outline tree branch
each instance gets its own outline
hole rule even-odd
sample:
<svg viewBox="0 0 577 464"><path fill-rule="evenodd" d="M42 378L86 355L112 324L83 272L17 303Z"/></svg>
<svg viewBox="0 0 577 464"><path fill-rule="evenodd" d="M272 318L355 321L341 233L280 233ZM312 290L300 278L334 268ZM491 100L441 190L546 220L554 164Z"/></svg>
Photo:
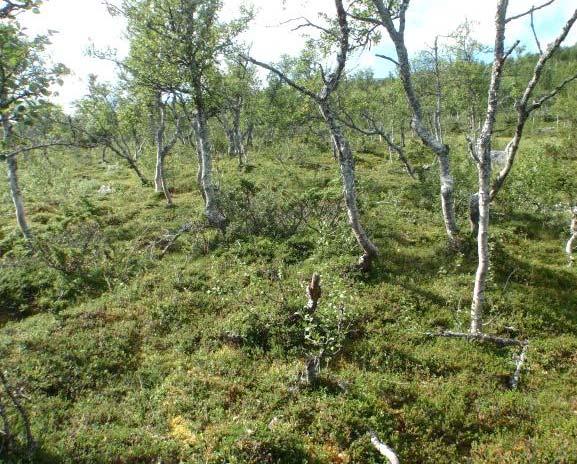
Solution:
<svg viewBox="0 0 577 464"><path fill-rule="evenodd" d="M388 460L389 464L401 464L393 449L381 441L380 441L378 437L374 431L370 430L369 434L371 438L371 444L376 448L378 452Z"/></svg>
<svg viewBox="0 0 577 464"><path fill-rule="evenodd" d="M317 95L311 91L300 85L295 82L287 76L283 72L272 66L263 62L257 60L249 56L241 54L241 58L267 70L271 72L281 79L284 82L298 91L316 101L319 99Z"/></svg>
<svg viewBox="0 0 577 464"><path fill-rule="evenodd" d="M505 20L505 24L530 14L533 14L534 12L546 7L552 4L556 0L551 0L537 7L533 6L532 8L528 10L523 13L510 17Z"/></svg>
<svg viewBox="0 0 577 464"><path fill-rule="evenodd" d="M531 23L531 28L536 44L538 48L540 56L541 55L543 55L543 51L537 34L536 31L534 23L534 13L532 10L530 16L531 20L530 25Z"/></svg>
<svg viewBox="0 0 577 464"><path fill-rule="evenodd" d="M391 62L397 66L399 67L400 66L399 62L391 57L385 55L379 54L374 55L380 58L384 59Z"/></svg>

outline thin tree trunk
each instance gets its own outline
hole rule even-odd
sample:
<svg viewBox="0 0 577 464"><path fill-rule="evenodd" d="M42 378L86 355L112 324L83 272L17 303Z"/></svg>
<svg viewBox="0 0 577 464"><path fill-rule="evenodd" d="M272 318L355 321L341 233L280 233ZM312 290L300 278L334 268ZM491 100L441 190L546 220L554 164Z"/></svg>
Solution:
<svg viewBox="0 0 577 464"><path fill-rule="evenodd" d="M572 266L574 262L573 252L574 244L577 240L577 207L572 208L572 219L570 228L570 232L571 236L566 245L566 253L568 258L569 264L567 265Z"/></svg>
<svg viewBox="0 0 577 464"><path fill-rule="evenodd" d="M489 249L488 245L489 231L490 199L489 191L490 187L491 169L491 161L489 156L488 160L483 162L479 169L478 177L480 189L478 195L479 217L477 237L478 247L478 266L476 274L471 311L471 320L470 333L475 334L483 333L483 313L485 297L485 291L487 274L489 270Z"/></svg>
<svg viewBox="0 0 577 464"><path fill-rule="evenodd" d="M18 166L16 156L11 156L6 159L7 167L7 175L11 196L15 209L17 223L25 239L30 240L32 236L26 217L24 205L24 201L19 184L18 175ZM10 146L12 135L12 126L7 115L2 113L2 122L4 147Z"/></svg>
<svg viewBox="0 0 577 464"><path fill-rule="evenodd" d="M325 100L319 103L320 110L330 130L335 152L338 159L343 185L343 189L348 218L354 235L363 251L363 255L359 260L359 268L366 271L370 268L372 262L378 255L378 249L369 238L361 224L357 201L357 197L355 183L355 173L354 158L348 141L344 135L333 114L329 105Z"/></svg>
<svg viewBox="0 0 577 464"><path fill-rule="evenodd" d="M161 96L159 94L157 101L159 116L158 124L155 136L156 149L157 153L155 175L155 191L158 193L163 193L169 207L173 205L172 197L168 188L165 173L165 159L169 147L165 145L165 141L164 138L166 126L165 111Z"/></svg>
<svg viewBox="0 0 577 464"><path fill-rule="evenodd" d="M167 202L167 206L173 206L172 196L167 185L166 177L165 172L165 160L166 154L164 149L160 147L157 147L157 160L156 164L155 185L155 191L158 193L163 193Z"/></svg>
<svg viewBox="0 0 577 464"><path fill-rule="evenodd" d="M140 180L143 186L145 186L149 185L149 181L143 174L138 166L136 161L131 158L126 158L130 168L133 170Z"/></svg>
<svg viewBox="0 0 577 464"><path fill-rule="evenodd" d="M398 13L398 29L391 11L383 0L372 0L382 24L386 29L394 45L397 53L399 74L407 100L413 115L411 123L412 128L424 144L436 154L439 160L441 167L440 175L441 179L441 194L442 210L446 231L450 241L454 243L458 235L454 203L453 182L450 170L449 156L450 152L449 147L442 142L441 133L433 134L425 125L420 100L414 88L413 80L409 57L405 42L406 12L409 6L409 1L402 1ZM436 102L440 103L438 97ZM440 88L436 88L439 93Z"/></svg>
<svg viewBox="0 0 577 464"><path fill-rule="evenodd" d="M489 235L491 174L492 170L491 159L492 137L498 106L498 96L506 57L504 48L506 16L508 5L508 0L499 0L495 22L496 30L494 60L488 96L487 115L476 146L479 190L479 219L477 240L478 244L478 264L475 281L471 311L470 334L479 334L483 333L483 318L486 283L490 260L488 243Z"/></svg>
<svg viewBox="0 0 577 464"><path fill-rule="evenodd" d="M226 226L226 219L218 207L218 200L216 190L213 183L212 176L212 153L209 138L209 134L207 121L203 103L199 97L197 97L196 113L194 123L194 127L197 140L197 147L200 165L199 178L205 203L205 214L210 225L219 229L224 230Z"/></svg>
<svg viewBox="0 0 577 464"><path fill-rule="evenodd" d="M447 235L451 241L455 241L457 239L458 229L455 215L454 202L454 181L451 174L450 159L448 153L446 154L438 155L440 174L442 211Z"/></svg>

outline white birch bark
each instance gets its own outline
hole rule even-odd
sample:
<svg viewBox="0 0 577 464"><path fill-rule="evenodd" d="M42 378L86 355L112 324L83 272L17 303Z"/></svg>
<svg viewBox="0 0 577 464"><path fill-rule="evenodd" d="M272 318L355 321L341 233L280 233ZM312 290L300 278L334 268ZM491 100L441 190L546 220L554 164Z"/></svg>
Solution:
<svg viewBox="0 0 577 464"><path fill-rule="evenodd" d="M226 229L226 218L219 209L217 195L212 176L213 172L212 167L212 151L209 140L209 131L203 102L197 96L196 112L193 123L197 144L196 142L199 161L199 179L205 204L205 214L209 224L221 230ZM197 90L201 93L201 88Z"/></svg>
<svg viewBox="0 0 577 464"><path fill-rule="evenodd" d="M18 174L18 166L16 156L8 156L6 160L7 168L7 175L11 196L15 209L17 223L25 239L30 240L32 236L27 220L25 210L23 196L19 185ZM4 112L1 117L2 121L3 137L4 147L9 147L11 143L12 133L12 127L8 117Z"/></svg>
<svg viewBox="0 0 577 464"><path fill-rule="evenodd" d="M157 125L155 133L156 155L155 180L155 192L164 194L168 207L173 206L172 196L168 187L165 169L165 160L168 155L176 143L179 137L181 128L181 118L176 119L174 133L171 138L167 141L165 136L166 134L166 105L162 100L162 98L159 94L157 97L156 108L158 115Z"/></svg>
<svg viewBox="0 0 577 464"><path fill-rule="evenodd" d="M566 245L565 250L568 258L569 264L567 265L572 266L574 263L573 251L577 238L577 206L572 209L572 219L570 227L570 232L571 236Z"/></svg>
<svg viewBox="0 0 577 464"><path fill-rule="evenodd" d="M506 19L508 0L499 0L495 19L496 31L494 54L494 59L488 96L488 103L485 121L475 147L477 162L479 190L478 194L479 202L479 219L477 240L478 244L478 265L475 280L471 310L471 317L470 334L479 334L483 332L483 315L487 275L489 270L489 251L490 191L492 166L491 151L493 130L498 108L498 96L506 57L504 48Z"/></svg>
<svg viewBox="0 0 577 464"><path fill-rule="evenodd" d="M249 57L244 56L243 58L275 74L286 83L315 102L318 107L330 133L335 154L339 163L340 172L343 185L343 191L349 224L356 239L363 252L358 264L359 268L365 272L369 269L373 261L378 255L378 249L372 242L361 224L357 201L355 178L354 156L349 143L339 124L331 106L330 97L337 88L343 75L349 50L349 43L350 29L348 24L347 13L341 0L334 0L337 14L338 25L340 34L338 40L339 51L336 57L336 67L328 76L323 72L321 77L324 84L321 90L317 94L293 81L278 69Z"/></svg>
<svg viewBox="0 0 577 464"><path fill-rule="evenodd" d="M537 100L533 102L532 97L536 87L548 62L559 49L577 20L577 9L575 9L572 15L568 20L557 37L541 55L534 68L533 75L528 83L520 100L516 103L517 117L517 122L514 135L506 147L505 152L507 160L493 183L491 191L491 199L494 199L503 186L513 167L523 134L526 123L533 111L540 108L544 103L553 98L564 88L570 83L577 79L577 73L565 79L554 89Z"/></svg>
<svg viewBox="0 0 577 464"><path fill-rule="evenodd" d="M423 121L421 104L414 87L408 52L405 43L404 37L406 21L406 12L409 6L409 0L401 0L398 14L399 26L395 26L392 12L383 0L372 0L379 17L378 23L385 27L395 47L397 55L397 63L400 77L407 100L413 114L411 126L426 147L432 150L439 157L441 190L440 194L443 218L447 235L451 242L456 242L459 231L456 220L454 201L454 184L450 164L450 148L442 142L442 135L440 127L440 99L437 100L437 108L435 119L439 118L439 124L437 137L429 131ZM440 86L436 89L440 94Z"/></svg>
<svg viewBox="0 0 577 464"><path fill-rule="evenodd" d="M378 249L372 242L365 231L361 223L359 209L358 211L357 196L355 182L355 168L354 157L348 141L342 131L336 120L328 102L319 103L320 111L330 131L338 162L343 186L343 191L349 224L358 243L364 252L359 261L359 268L365 271L369 269L374 258L378 257Z"/></svg>

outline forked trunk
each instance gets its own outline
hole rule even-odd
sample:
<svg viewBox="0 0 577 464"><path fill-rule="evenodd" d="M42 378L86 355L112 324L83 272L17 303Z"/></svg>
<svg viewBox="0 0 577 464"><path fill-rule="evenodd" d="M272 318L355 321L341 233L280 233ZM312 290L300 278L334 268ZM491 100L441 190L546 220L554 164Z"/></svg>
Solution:
<svg viewBox="0 0 577 464"><path fill-rule="evenodd" d="M328 103L321 101L319 104L321 112L331 133L334 149L338 159L343 186L343 190L349 223L357 241L363 251L363 255L359 258L359 268L364 271L369 270L373 260L378 256L378 249L371 241L361 224L357 201L357 197L355 183L355 173L354 158L349 143L337 122Z"/></svg>
<svg viewBox="0 0 577 464"><path fill-rule="evenodd" d="M218 200L216 190L213 183L212 176L212 154L209 139L208 125L204 109L201 105L197 103L197 110L194 121L194 128L197 141L197 147L199 159L199 179L205 203L205 214L210 225L224 231L226 225L226 219L220 211L218 207Z"/></svg>
<svg viewBox="0 0 577 464"><path fill-rule="evenodd" d="M159 116L160 116L155 136L156 149L157 153L156 160L155 177L154 181L155 185L155 191L158 193L163 193L169 207L173 205L172 197L168 188L165 173L165 160L169 147L166 146L164 138L166 126L165 119L165 112L161 98L159 96L158 106Z"/></svg>

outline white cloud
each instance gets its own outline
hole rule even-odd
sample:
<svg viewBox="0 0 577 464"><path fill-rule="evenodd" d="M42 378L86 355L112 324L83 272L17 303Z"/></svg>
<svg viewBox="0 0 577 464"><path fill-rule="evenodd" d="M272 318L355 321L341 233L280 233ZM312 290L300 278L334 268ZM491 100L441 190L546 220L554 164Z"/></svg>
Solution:
<svg viewBox="0 0 577 464"><path fill-rule="evenodd" d="M87 73L96 73L104 79L113 79L115 66L85 56L85 50L92 41L97 48L113 47L119 49L120 54L126 53L128 47L123 37L123 21L119 18L111 18L101 0L51 0L43 5L40 15L27 14L22 20L31 34L39 34L51 28L60 31L54 38L50 52L54 61L63 62L73 70L74 75L67 79L58 102L67 103L84 95ZM275 61L283 54L297 55L306 43L301 31L292 31L294 24L286 24L287 20L304 16L314 20L318 12L332 13L335 7L331 0L225 0L224 16L230 18L236 15L241 5L245 3L254 5L257 11L256 19L243 38L252 45L251 54L262 61ZM406 34L409 51L415 52L432 43L436 35L444 35L453 30L466 18L477 22L476 36L482 43L492 44L494 29L493 22L496 0L413 0L408 13ZM557 0L553 5L539 12L536 23L544 44L552 40L575 7L574 0ZM527 17L509 24L507 34L509 43L519 39L534 49ZM374 58L375 49L351 61L351 68L371 67L382 74L387 68ZM535 0L511 0L510 15L530 9ZM391 46L384 33L384 39L378 50L390 51ZM573 30L566 43L573 44L577 39L577 30Z"/></svg>

